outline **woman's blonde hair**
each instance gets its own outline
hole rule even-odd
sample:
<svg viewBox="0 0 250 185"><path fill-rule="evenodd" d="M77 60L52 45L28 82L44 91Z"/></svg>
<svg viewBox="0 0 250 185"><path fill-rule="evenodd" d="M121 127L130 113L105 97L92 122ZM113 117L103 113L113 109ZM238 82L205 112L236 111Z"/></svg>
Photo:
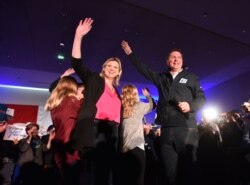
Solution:
<svg viewBox="0 0 250 185"><path fill-rule="evenodd" d="M109 58L104 62L102 66L102 70L100 74L101 77L104 77L104 69L110 61L114 61L118 63L119 69L118 75L116 76L114 82L113 80L113 85L116 86L118 86L120 82L120 80L122 73L122 69L121 60L119 58L115 57L110 57L112 58Z"/></svg>
<svg viewBox="0 0 250 185"><path fill-rule="evenodd" d="M63 76L59 81L56 87L52 92L45 105L45 109L46 111L50 111L59 105L63 99L67 96L77 96L77 82L73 77L69 76Z"/></svg>
<svg viewBox="0 0 250 185"><path fill-rule="evenodd" d="M123 118L127 118L131 116L133 112L134 107L139 101L138 91L136 87L133 85L124 85L122 89L122 98L123 114Z"/></svg>

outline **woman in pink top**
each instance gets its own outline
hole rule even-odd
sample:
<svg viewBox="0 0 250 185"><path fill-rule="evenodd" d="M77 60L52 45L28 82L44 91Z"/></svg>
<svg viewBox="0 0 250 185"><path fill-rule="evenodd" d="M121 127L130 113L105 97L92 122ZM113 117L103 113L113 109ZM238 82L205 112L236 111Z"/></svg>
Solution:
<svg viewBox="0 0 250 185"><path fill-rule="evenodd" d="M78 122L71 139L73 148L74 148L80 151L84 154L88 151L90 152L91 161L93 165L93 185L103 185L116 184L116 173L117 171L116 166L118 135L118 127L120 123L121 115L121 101L116 87L119 83L122 71L121 62L119 58L115 57L111 57L104 62L101 73L92 71L86 67L85 62L82 62L82 57L81 50L82 40L91 29L93 21L91 18L86 18L85 20L81 20L76 29L72 52L72 67L85 85L86 88L84 101L80 112Z"/></svg>
<svg viewBox="0 0 250 185"><path fill-rule="evenodd" d="M50 111L53 124L54 125L56 134L54 140L53 145L55 152L55 161L58 168L60 172L62 179L61 178L62 184L66 185L71 184L79 184L79 170L77 164L80 158L79 159L78 151L73 151L69 150L69 146L70 136L72 131L75 127L78 116L79 110L80 110L81 100L77 94L77 82L74 78L69 76L64 76L66 77L61 78L47 101L45 106L45 110Z"/></svg>

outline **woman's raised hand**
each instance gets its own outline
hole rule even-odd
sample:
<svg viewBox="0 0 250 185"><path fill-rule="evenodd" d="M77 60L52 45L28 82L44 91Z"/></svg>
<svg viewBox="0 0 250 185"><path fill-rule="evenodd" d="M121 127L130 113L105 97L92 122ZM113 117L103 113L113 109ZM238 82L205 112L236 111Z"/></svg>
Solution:
<svg viewBox="0 0 250 185"><path fill-rule="evenodd" d="M76 29L76 35L80 37L82 37L88 33L91 29L92 27L93 19L91 18L85 18L85 19L80 21L79 24Z"/></svg>

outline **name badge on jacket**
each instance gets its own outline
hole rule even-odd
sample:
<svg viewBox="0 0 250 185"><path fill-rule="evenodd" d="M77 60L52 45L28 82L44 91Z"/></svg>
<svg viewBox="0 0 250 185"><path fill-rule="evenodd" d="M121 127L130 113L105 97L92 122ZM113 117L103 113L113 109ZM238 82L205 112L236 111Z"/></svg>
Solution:
<svg viewBox="0 0 250 185"><path fill-rule="evenodd" d="M186 84L188 80L189 79L181 78L179 82L179 83Z"/></svg>

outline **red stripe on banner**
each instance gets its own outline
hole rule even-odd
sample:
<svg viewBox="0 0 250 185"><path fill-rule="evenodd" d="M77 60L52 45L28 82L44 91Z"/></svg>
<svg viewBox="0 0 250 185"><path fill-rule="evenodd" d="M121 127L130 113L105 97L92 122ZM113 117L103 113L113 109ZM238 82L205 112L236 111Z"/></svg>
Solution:
<svg viewBox="0 0 250 185"><path fill-rule="evenodd" d="M14 109L14 115L12 119L8 121L9 124L18 123L23 123L32 122L36 123L37 122L38 112L38 106L34 105L21 105L11 104L7 104L7 107L13 109Z"/></svg>

